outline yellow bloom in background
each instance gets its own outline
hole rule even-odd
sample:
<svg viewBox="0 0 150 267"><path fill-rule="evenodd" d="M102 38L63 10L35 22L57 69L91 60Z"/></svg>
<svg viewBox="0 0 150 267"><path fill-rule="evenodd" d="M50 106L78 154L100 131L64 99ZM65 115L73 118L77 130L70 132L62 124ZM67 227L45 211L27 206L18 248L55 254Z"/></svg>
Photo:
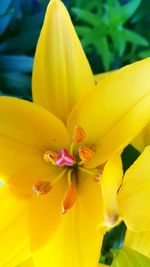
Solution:
<svg viewBox="0 0 150 267"><path fill-rule="evenodd" d="M6 97L0 97L0 174L5 183L1 189L1 211L0 226L2 254L0 260L2 266L14 266L30 258L32 252L34 265L38 267L45 266L62 267L66 266L83 267L97 266L103 237L103 225L106 218L112 225L117 221L118 212L129 226L145 229L149 228L149 212L144 225L143 218L137 225L133 217L133 209L136 209L136 217L139 211L137 205L130 206L129 202L137 191L133 190L129 195L124 194L123 188L131 186L126 175L118 196L120 209L116 203L116 194L122 182L122 167L119 155L125 146L143 129L150 119L150 58L123 68L106 76L96 85L94 77L73 27L69 16L63 4L58 0L52 0L49 5L37 47L33 72L33 104L27 101ZM147 201L143 197L142 206ZM138 185L142 182L139 180Z"/></svg>
<svg viewBox="0 0 150 267"><path fill-rule="evenodd" d="M134 231L150 231L150 166L149 162L150 156L150 146L147 146L143 152L130 168L126 172L124 177L123 182L118 194L117 199L119 207L120 215L124 219L126 224L127 224L128 228Z"/></svg>
<svg viewBox="0 0 150 267"><path fill-rule="evenodd" d="M134 231L128 230L126 236L125 241L125 245L139 252L140 253L144 254L146 256L150 257L150 231L133 232Z"/></svg>
<svg viewBox="0 0 150 267"><path fill-rule="evenodd" d="M148 123L142 132L132 141L132 145L139 151L142 152L146 146L150 145L150 123Z"/></svg>

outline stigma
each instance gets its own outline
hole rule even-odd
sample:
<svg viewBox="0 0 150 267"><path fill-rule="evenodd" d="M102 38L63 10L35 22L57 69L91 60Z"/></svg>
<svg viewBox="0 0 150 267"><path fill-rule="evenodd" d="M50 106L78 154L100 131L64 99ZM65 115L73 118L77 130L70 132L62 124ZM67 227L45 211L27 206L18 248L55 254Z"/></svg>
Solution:
<svg viewBox="0 0 150 267"><path fill-rule="evenodd" d="M63 148L64 149L61 149L58 155L58 156L55 161L56 165L62 167L67 166L71 166L75 165L75 159L67 150Z"/></svg>

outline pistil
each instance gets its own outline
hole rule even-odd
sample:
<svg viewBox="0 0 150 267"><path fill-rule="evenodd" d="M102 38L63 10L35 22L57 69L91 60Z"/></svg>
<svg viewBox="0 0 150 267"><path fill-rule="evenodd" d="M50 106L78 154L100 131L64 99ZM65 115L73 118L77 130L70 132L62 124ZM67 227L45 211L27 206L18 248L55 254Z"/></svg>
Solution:
<svg viewBox="0 0 150 267"><path fill-rule="evenodd" d="M67 150L63 148L64 149L61 149L59 153L57 158L55 160L56 165L62 167L67 166L71 166L75 165L75 159Z"/></svg>

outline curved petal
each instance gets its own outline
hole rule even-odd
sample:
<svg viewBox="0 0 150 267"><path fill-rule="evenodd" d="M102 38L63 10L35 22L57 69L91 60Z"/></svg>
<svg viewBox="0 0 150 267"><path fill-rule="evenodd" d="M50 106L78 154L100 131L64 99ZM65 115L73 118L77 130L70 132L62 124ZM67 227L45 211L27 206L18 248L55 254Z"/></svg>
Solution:
<svg viewBox="0 0 150 267"><path fill-rule="evenodd" d="M118 219L119 212L118 211L117 201L116 196L117 198L117 192L122 182L123 173L121 157L118 155L116 155L106 163L102 174L102 178L101 181L103 198L104 212L104 224L107 226L115 225Z"/></svg>
<svg viewBox="0 0 150 267"><path fill-rule="evenodd" d="M65 177L62 177L61 179L47 195L40 196L34 195L30 203L29 212L29 225L30 241L32 249L33 250L35 250L39 248L45 243L53 236L55 231L57 228L60 221L62 215L61 212L61 205L64 197L65 191L65 187L66 181Z"/></svg>
<svg viewBox="0 0 150 267"><path fill-rule="evenodd" d="M33 84L32 86L34 102L38 103L52 112L65 121L70 111L78 99L94 86L94 78L91 70L79 40L76 34L66 8L60 0L51 0L47 10L46 16L37 47L34 63L33 74Z"/></svg>
<svg viewBox="0 0 150 267"><path fill-rule="evenodd" d="M61 121L56 117L52 114L43 108L31 102L14 98L6 97L0 97L0 136L8 137L8 138L28 146L36 151L45 151L47 149L55 150L59 150L62 146L66 147L68 144L68 135L65 127Z"/></svg>
<svg viewBox="0 0 150 267"><path fill-rule="evenodd" d="M0 97L0 102L0 148L0 174L10 185L15 187L24 192L31 193L33 183L42 179L53 179L54 176L58 174L58 170L53 166L43 160L43 155L46 150L52 150L56 151L62 147L68 145L68 137L67 132L61 121L58 120L54 115L35 104L26 101L4 97Z"/></svg>
<svg viewBox="0 0 150 267"><path fill-rule="evenodd" d="M128 170L125 174L122 185L119 191L117 198L120 214L129 228L136 231L143 231L150 230L150 166L149 162L150 158L150 147L149 145L134 163Z"/></svg>
<svg viewBox="0 0 150 267"><path fill-rule="evenodd" d="M146 231L148 232L134 232L130 230L127 230L125 242L125 246L129 247L145 255L146 256L150 257L150 232Z"/></svg>
<svg viewBox="0 0 150 267"><path fill-rule="evenodd" d="M150 145L150 122L139 135L132 141L132 145L139 151L142 152L146 146Z"/></svg>
<svg viewBox="0 0 150 267"><path fill-rule="evenodd" d="M102 202L100 186L95 183L92 178L86 177L79 175L78 192L78 196L74 207L62 216L61 224L60 222L59 227L53 236L44 248L39 250L35 252L34 256L34 260L37 267L46 266L46 265L56 267L72 266L73 267L86 267L97 266L100 253L100 249L102 241L103 235L103 231L97 227L98 223L102 221Z"/></svg>
<svg viewBox="0 0 150 267"><path fill-rule="evenodd" d="M149 73L150 65L150 58L148 58L125 67L108 75L108 77L102 80L100 84L97 85L97 89L92 91L81 101L80 101L71 114L68 121L68 127L72 135L72 133L75 125L79 125L84 128L87 134L87 142L95 147L96 153L95 158L89 162L88 166L93 167L108 160L113 154L115 154L121 150L142 130L149 121L150 117L150 77Z"/></svg>
<svg viewBox="0 0 150 267"><path fill-rule="evenodd" d="M29 200L27 197L19 196L19 199L14 190L13 194L5 184L4 186L0 188L0 230L0 266L4 267L8 267L16 265L30 257L31 253L29 243L28 227L27 220L28 206Z"/></svg>

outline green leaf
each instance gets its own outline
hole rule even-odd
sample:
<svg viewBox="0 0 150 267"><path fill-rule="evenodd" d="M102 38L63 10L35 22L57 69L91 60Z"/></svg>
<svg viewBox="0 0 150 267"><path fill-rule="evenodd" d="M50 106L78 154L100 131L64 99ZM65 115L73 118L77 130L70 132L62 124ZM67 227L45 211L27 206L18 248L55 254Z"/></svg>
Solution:
<svg viewBox="0 0 150 267"><path fill-rule="evenodd" d="M27 89L31 87L31 77L21 73L0 73L0 81L3 87L11 88L10 89L11 91L16 94L21 94L21 93L25 94Z"/></svg>
<svg viewBox="0 0 150 267"><path fill-rule="evenodd" d="M29 51L35 48L39 34L39 31L37 30L35 30L30 32L19 34L19 35L6 40L6 41L1 43L0 46L0 52L6 51L9 52L13 51L15 53L24 53ZM21 42L21 46L20 44Z"/></svg>
<svg viewBox="0 0 150 267"><path fill-rule="evenodd" d="M11 56L11 55L9 56L0 56L0 71L9 71L13 72L17 71L22 72L31 72L32 70L33 62L33 58L28 56L13 56L15 55Z"/></svg>
<svg viewBox="0 0 150 267"><path fill-rule="evenodd" d="M0 17L0 36L4 33L12 17L13 11L12 9L11 11L8 11L10 12L1 16Z"/></svg>
<svg viewBox="0 0 150 267"><path fill-rule="evenodd" d="M121 21L123 24L133 15L141 3L143 1L139 0L133 0L131 1L122 7L120 11Z"/></svg>
<svg viewBox="0 0 150 267"><path fill-rule="evenodd" d="M148 50L144 50L142 51L138 54L141 59L143 59L147 57L150 57L150 49L146 49Z"/></svg>
<svg viewBox="0 0 150 267"><path fill-rule="evenodd" d="M84 26L76 26L75 28L78 35L83 38L84 37L92 30L88 27Z"/></svg>
<svg viewBox="0 0 150 267"><path fill-rule="evenodd" d="M80 19L89 24L93 26L97 26L100 22L100 20L99 16L96 15L91 12L77 8L76 9L75 7L71 9L74 14L79 18L77 19Z"/></svg>
<svg viewBox="0 0 150 267"><path fill-rule="evenodd" d="M0 0L0 15L4 14L7 10L12 1L13 0Z"/></svg>
<svg viewBox="0 0 150 267"><path fill-rule="evenodd" d="M130 42L134 44L140 46L138 45L143 46L149 46L149 42L143 37L137 33L127 29L124 29L123 32L124 39L128 42Z"/></svg>
<svg viewBox="0 0 150 267"><path fill-rule="evenodd" d="M105 37L107 30L106 31L106 26L101 23L102 24L95 27L88 32L87 33L83 39L82 40L82 45L85 47L89 45L92 45L95 41L96 39L96 41L99 40L99 41L104 37Z"/></svg>
<svg viewBox="0 0 150 267"><path fill-rule="evenodd" d="M113 251L114 259L112 264L111 267L150 267L150 258L149 258L138 252L129 248L124 247L123 249L119 250L117 250Z"/></svg>
<svg viewBox="0 0 150 267"><path fill-rule="evenodd" d="M101 38L101 39L99 38L98 42L97 39L94 43L95 46L98 53L101 57L102 61L105 71L108 71L110 68L110 66L113 60L113 56L109 48L107 39L105 38Z"/></svg>
<svg viewBox="0 0 150 267"><path fill-rule="evenodd" d="M126 42L124 36L123 31L119 31L113 30L115 31L110 31L110 34L113 44L117 51L120 57L121 56L124 54L126 46Z"/></svg>

